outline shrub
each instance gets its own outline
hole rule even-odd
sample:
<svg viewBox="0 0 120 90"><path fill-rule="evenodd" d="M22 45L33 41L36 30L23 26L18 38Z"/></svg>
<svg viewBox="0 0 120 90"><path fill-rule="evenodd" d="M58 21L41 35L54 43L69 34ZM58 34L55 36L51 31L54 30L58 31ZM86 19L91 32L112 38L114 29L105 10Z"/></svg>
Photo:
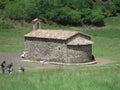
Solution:
<svg viewBox="0 0 120 90"><path fill-rule="evenodd" d="M110 16L114 16L118 14L116 13L120 13L120 0L84 0L36 0L38 1L32 0L0 0L0 10L1 8L4 10L5 14L6 17L11 19L18 20L24 20L29 22L33 19L37 17L39 17L45 23L49 22L50 21L57 23L59 23L65 25L69 24L70 25L75 25L92 24L99 24L104 22L104 16L108 17Z"/></svg>
<svg viewBox="0 0 120 90"><path fill-rule="evenodd" d="M50 12L48 12L46 17L49 19L53 19L52 20L61 24L67 25L68 24L72 24L70 25L76 24L80 24L81 22L80 17L80 13L78 11L70 9L69 7L63 7L55 9Z"/></svg>
<svg viewBox="0 0 120 90"><path fill-rule="evenodd" d="M104 15L108 17L111 16L115 16L117 12L116 6L114 4L110 3L111 4L107 3L108 4L104 5L104 12L105 14Z"/></svg>
<svg viewBox="0 0 120 90"><path fill-rule="evenodd" d="M7 5L5 9L5 15L11 19L18 20L23 20L30 21L38 16L38 11L35 5L32 1L28 1L30 2L23 0L19 0L21 1L12 2Z"/></svg>
<svg viewBox="0 0 120 90"><path fill-rule="evenodd" d="M97 7L93 7L95 8L91 11L91 23L98 26L103 26L104 24L104 16L102 10L102 8L98 6Z"/></svg>
<svg viewBox="0 0 120 90"><path fill-rule="evenodd" d="M10 22L4 20L0 20L0 30L5 29L9 29L14 28L13 24Z"/></svg>
<svg viewBox="0 0 120 90"><path fill-rule="evenodd" d="M120 13L120 0L113 0L113 2L116 8L117 13Z"/></svg>
<svg viewBox="0 0 120 90"><path fill-rule="evenodd" d="M91 22L90 21L91 17L90 19L91 11L91 9L87 8L84 8L79 11L81 15L82 23L83 24L90 24Z"/></svg>

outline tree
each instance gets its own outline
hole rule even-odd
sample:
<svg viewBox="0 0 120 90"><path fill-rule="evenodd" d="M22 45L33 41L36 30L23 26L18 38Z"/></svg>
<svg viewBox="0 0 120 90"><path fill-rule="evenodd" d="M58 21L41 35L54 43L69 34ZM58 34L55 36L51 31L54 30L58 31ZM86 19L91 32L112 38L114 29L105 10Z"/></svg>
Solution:
<svg viewBox="0 0 120 90"><path fill-rule="evenodd" d="M91 13L91 20L92 24L96 25L97 26L103 26L104 24L104 17L101 6L95 6Z"/></svg>
<svg viewBox="0 0 120 90"><path fill-rule="evenodd" d="M120 13L120 0L113 0L113 2L116 8L117 13Z"/></svg>
<svg viewBox="0 0 120 90"><path fill-rule="evenodd" d="M6 4L8 0L0 0L0 9L4 9Z"/></svg>
<svg viewBox="0 0 120 90"><path fill-rule="evenodd" d="M38 16L39 16L38 13L38 9L37 9L35 4L31 1L28 1L22 0L20 1L19 1L8 3L5 9L5 15L11 19L18 20L23 20L30 21ZM24 6L24 10L23 8Z"/></svg>

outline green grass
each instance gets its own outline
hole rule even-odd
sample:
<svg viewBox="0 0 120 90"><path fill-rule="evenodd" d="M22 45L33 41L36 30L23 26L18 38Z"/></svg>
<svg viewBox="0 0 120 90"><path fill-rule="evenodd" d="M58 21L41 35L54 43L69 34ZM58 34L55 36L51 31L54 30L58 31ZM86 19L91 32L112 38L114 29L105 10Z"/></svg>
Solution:
<svg viewBox="0 0 120 90"><path fill-rule="evenodd" d="M105 58L111 59L115 60L113 59L118 60L120 60L119 57L120 59L120 28L119 30L113 29L115 30L95 30L89 31L91 30L87 31L83 31L86 33L92 36L92 39L94 43L93 46L93 53L96 57Z"/></svg>
<svg viewBox="0 0 120 90"><path fill-rule="evenodd" d="M45 25L43 24L42 28L59 29L78 30L83 32L92 36L92 39L94 43L93 46L93 53L96 57L103 58L113 59L119 61L120 56L119 52L120 54L120 16L116 17L111 17L105 20L106 24L106 26L101 28L95 28L91 30L86 30L86 28L82 27L76 27L62 26L58 25L58 26L53 27L49 25ZM23 29L16 30L18 29L14 29L12 30L0 30L0 52L20 52L24 50L24 38L23 36L27 33L31 31L33 29L29 30L31 29L25 29L21 30Z"/></svg>
<svg viewBox="0 0 120 90"><path fill-rule="evenodd" d="M30 31L29 29L23 30L25 29L21 30L13 29L11 30L0 30L0 52L20 52L24 50L24 35Z"/></svg>
<svg viewBox="0 0 120 90"><path fill-rule="evenodd" d="M95 28L91 30L87 30L86 31L84 27L67 27L69 26L63 27L53 27L56 29L60 28L64 29L68 29L79 30L83 32L92 36L92 40L94 41L93 48L93 53L95 57L112 59L119 62L115 63L102 66L95 66L89 67L91 66L85 67L80 67L66 70L62 69L52 70L32 70L26 69L26 70L25 74L18 74L16 69L15 69L13 74L9 76L7 72L3 76L0 72L0 90L120 90L120 64L119 60L120 56L120 17L111 17L113 18L106 19L106 26L102 28ZM24 50L24 39L23 35L29 32L31 30L29 29L26 29L22 30L0 30L0 52L19 52ZM50 27L52 26L48 26L45 28Z"/></svg>
<svg viewBox="0 0 120 90"><path fill-rule="evenodd" d="M120 84L119 86L120 80L120 72L119 67L120 69L120 64L111 64L113 65L108 65L100 67L84 67L68 70L61 69L57 70L28 70L24 73L26 74L18 74L16 70L14 72L12 75L8 75L7 73L4 75L0 74L0 81L2 82L0 85L1 90L120 90Z"/></svg>
<svg viewBox="0 0 120 90"><path fill-rule="evenodd" d="M85 30L82 32L84 32L92 36L92 40L94 41L93 48L93 52L96 57L105 58L111 59L119 61L120 59L120 16L116 17L112 17L108 18L105 20L106 24L107 25L103 28L95 29L97 28L90 30Z"/></svg>

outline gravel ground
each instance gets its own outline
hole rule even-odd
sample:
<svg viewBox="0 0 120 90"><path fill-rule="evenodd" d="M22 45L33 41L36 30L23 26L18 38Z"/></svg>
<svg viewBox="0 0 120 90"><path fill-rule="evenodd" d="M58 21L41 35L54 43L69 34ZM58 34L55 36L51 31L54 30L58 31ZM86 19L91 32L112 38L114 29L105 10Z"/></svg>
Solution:
<svg viewBox="0 0 120 90"><path fill-rule="evenodd" d="M5 53L7 52L3 53L1 51L0 56L0 63L2 63L2 61L6 61L6 64L11 64L9 63L13 62L14 68L18 68L22 66L23 67L31 69L54 69L67 68L80 67L80 64L79 66L77 65L78 66L72 65L73 66L67 65L68 66L63 65L59 65L49 64L42 64L39 62L29 62L25 60L22 60L20 57L21 53L13 53L9 52ZM103 59L97 58L96 62L97 60L97 64L90 65L91 66L96 66L103 65L111 63L114 63L114 61L106 59ZM84 65L84 66L88 66L88 65Z"/></svg>
<svg viewBox="0 0 120 90"><path fill-rule="evenodd" d="M26 68L35 69L40 69L38 68L43 69L48 69L46 68L50 69L48 68L54 68L52 69L57 68L59 67L56 65L50 65L44 64L44 65L38 62L29 62L25 60L24 60L20 57L21 53L13 53L9 52L11 53L8 52L6 53L0 53L0 63L3 63L1 62L6 61L6 63L7 65L11 63L12 62L14 67L17 68L21 67L21 66Z"/></svg>

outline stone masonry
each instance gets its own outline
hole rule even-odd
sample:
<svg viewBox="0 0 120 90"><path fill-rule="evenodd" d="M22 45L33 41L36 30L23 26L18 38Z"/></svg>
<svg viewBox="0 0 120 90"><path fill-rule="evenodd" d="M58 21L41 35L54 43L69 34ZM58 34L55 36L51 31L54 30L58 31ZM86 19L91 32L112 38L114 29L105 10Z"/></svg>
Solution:
<svg viewBox="0 0 120 90"><path fill-rule="evenodd" d="M90 41L91 37L87 35L80 32L74 31L56 30L44 30L39 28L42 27L38 25L41 25L40 20L37 18L33 20L33 31L32 31L24 36L25 40L25 46L26 58L30 60L40 61L51 62L69 63L81 63L88 62L92 61L92 46L93 42L91 40Z"/></svg>

